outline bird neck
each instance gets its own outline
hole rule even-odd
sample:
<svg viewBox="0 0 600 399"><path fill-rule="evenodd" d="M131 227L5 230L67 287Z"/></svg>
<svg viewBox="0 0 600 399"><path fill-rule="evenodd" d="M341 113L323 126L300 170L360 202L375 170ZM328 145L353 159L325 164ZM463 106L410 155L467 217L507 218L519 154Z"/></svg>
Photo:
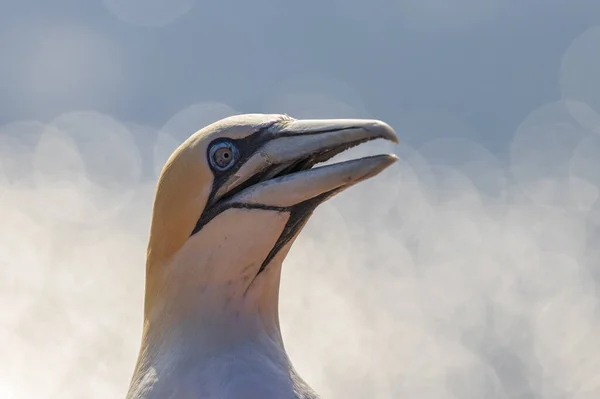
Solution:
<svg viewBox="0 0 600 399"><path fill-rule="evenodd" d="M280 328L278 310L281 267L293 240L285 246L271 259L262 272L258 273L285 227L289 215L279 212L232 209L222 213L200 231L189 238L168 261L164 256L156 256L156 246L150 243L147 265L143 339L135 374L137 379L151 370L170 375L172 368L191 369L197 380L206 380L208 374L221 371L208 371L202 368L217 361L250 370L278 370L276 374L289 381L289 372L292 368L285 351ZM265 232L265 225L271 228Z"/></svg>
<svg viewBox="0 0 600 399"><path fill-rule="evenodd" d="M185 348L184 352L197 357L226 352L232 348L240 348L251 346L278 362L282 361L287 362L287 357L281 359L281 354L285 354L279 322L278 304L281 263L286 253L283 253L269 264L268 272L262 273L249 290L247 286L250 281L244 280L234 282L227 280L204 286L191 276L153 278L147 279L147 292L146 297L142 350L153 357L160 357ZM180 274L185 269L175 267ZM258 269L260 264L250 267Z"/></svg>
<svg viewBox="0 0 600 399"><path fill-rule="evenodd" d="M221 339L231 342L266 336L277 342L281 342L278 312L278 301L281 269L282 263L290 248L291 242L286 245L271 259L262 272L258 273L285 227L289 215L279 212L232 209L219 215L199 232L188 239L182 247L169 259L153 256L156 243L150 242L147 261L145 312L146 338L158 345L168 337L175 336L186 341L218 346ZM270 233L265 232L265 224L272 227Z"/></svg>
<svg viewBox="0 0 600 399"><path fill-rule="evenodd" d="M290 390L291 381L299 381L283 345L278 316L279 264L273 266L271 278L258 280L256 284L262 284L261 290L250 290L244 295L231 295L235 290L226 286L213 286L204 290L193 290L188 283L180 284L179 289L163 283L162 299L151 301L151 306L146 306L142 343L130 389L134 392L151 385L157 392L157 396L147 395L148 398L162 398L162 389L169 393L172 388L203 383L226 381L240 375L255 375L274 389ZM187 375L192 382L181 379ZM152 376L152 382L145 381ZM279 395L273 397L289 397Z"/></svg>
<svg viewBox="0 0 600 399"><path fill-rule="evenodd" d="M185 342L191 345L206 345L216 348L222 343L226 345L241 343L269 337L270 340L283 346L278 315L278 286L262 290L260 297L252 291L245 293L225 285L197 290L183 286L170 290L172 295L164 295L161 302L155 301L145 309L144 326L145 340L151 341L155 347L168 345L172 338L179 343Z"/></svg>
<svg viewBox="0 0 600 399"><path fill-rule="evenodd" d="M164 398L176 391L193 393L206 392L208 396L220 394L223 382L227 381L239 383L244 381L243 376L249 376L263 382L272 390L289 393L283 396L278 394L266 395L252 393L250 397L297 398L290 394L294 390L293 381L301 381L297 376L284 348L277 316L260 307L253 307L233 300L226 309L200 307L184 312L167 311L168 307L152 309L146 316L141 348L129 392L141 392L148 389L147 396L137 396L131 393L127 398ZM263 388L251 384L250 389Z"/></svg>

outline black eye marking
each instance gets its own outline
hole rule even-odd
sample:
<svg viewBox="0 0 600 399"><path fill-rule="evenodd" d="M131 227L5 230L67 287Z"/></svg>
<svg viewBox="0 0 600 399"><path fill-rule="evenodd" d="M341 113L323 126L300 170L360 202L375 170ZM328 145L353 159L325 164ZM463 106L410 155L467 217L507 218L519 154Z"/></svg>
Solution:
<svg viewBox="0 0 600 399"><path fill-rule="evenodd" d="M239 158L239 151L237 147L230 141L221 141L215 143L210 147L209 152L209 161L212 167L217 170L222 172L227 170L233 166Z"/></svg>
<svg viewBox="0 0 600 399"><path fill-rule="evenodd" d="M209 144L206 154L214 176L211 192L208 197L206 205L195 226L190 235L191 236L195 234L207 223L215 216L227 208L215 207L215 194L231 175L235 173L260 147L273 138L273 134L269 130L277 121L262 127L258 130L244 138L239 139L227 138L217 138ZM235 150L235 161L225 168L213 167L212 152L215 152L224 145L232 145Z"/></svg>

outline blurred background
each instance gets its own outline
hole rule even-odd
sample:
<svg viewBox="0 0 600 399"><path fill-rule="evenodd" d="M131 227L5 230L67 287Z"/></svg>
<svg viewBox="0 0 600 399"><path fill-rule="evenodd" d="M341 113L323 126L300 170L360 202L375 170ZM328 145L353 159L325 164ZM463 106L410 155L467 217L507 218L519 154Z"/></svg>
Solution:
<svg viewBox="0 0 600 399"><path fill-rule="evenodd" d="M590 399L600 397L600 2L580 0L313 0L300 2L269 0L0 0L0 364L0 398L119 398L126 394L140 342L146 241L156 176L172 150L192 133L211 122L236 113L287 113L294 117L362 117L382 119L397 129L402 144L372 143L343 157L384 150L396 152L402 160L383 174L348 191L318 208L284 264L280 308L285 344L298 371L324 398L515 399Z"/></svg>

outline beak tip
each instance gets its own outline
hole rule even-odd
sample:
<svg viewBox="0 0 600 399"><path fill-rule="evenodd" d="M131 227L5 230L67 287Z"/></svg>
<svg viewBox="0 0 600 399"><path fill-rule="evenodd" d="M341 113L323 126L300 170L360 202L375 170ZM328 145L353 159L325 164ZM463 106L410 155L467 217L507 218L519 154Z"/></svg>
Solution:
<svg viewBox="0 0 600 399"><path fill-rule="evenodd" d="M395 163L400 159L394 154L380 154L382 155L377 155L370 157L364 158L362 159L366 161L371 164L372 170L377 174ZM362 162L360 159L355 162Z"/></svg>
<svg viewBox="0 0 600 399"><path fill-rule="evenodd" d="M390 164L397 162L399 159L399 157L395 154L388 154L388 156L390 160Z"/></svg>
<svg viewBox="0 0 600 399"><path fill-rule="evenodd" d="M398 161L400 159L394 154L386 154L382 156L383 160L383 167L384 169L392 165Z"/></svg>
<svg viewBox="0 0 600 399"><path fill-rule="evenodd" d="M393 128L388 124L380 120L373 120L371 128L372 130L378 132L379 136L384 139L388 140L398 145L399 141L397 134Z"/></svg>
<svg viewBox="0 0 600 399"><path fill-rule="evenodd" d="M396 155L392 154L384 154L360 159L354 161L350 161L347 165L358 165L359 169L362 165L363 169L362 175L358 178L355 179L349 184L345 186L348 187L367 179L371 178L377 175L395 163L399 159Z"/></svg>

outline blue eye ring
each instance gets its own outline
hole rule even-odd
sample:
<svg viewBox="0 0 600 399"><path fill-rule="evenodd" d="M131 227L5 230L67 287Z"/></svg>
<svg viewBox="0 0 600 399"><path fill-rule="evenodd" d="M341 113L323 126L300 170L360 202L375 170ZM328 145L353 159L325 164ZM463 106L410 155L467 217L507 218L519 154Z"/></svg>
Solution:
<svg viewBox="0 0 600 399"><path fill-rule="evenodd" d="M231 168L235 164L238 159L238 149L232 142L228 141L222 141L212 145L209 150L209 162L213 168L219 171L225 171Z"/></svg>

